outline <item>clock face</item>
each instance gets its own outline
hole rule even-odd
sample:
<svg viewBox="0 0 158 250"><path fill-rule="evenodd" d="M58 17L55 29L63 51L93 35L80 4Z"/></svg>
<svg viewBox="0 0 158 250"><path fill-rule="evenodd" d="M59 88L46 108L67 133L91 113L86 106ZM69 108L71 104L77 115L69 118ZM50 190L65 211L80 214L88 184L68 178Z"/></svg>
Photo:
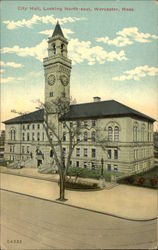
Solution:
<svg viewBox="0 0 158 250"><path fill-rule="evenodd" d="M65 86L67 86L69 82L69 78L65 75L63 75L60 77L61 83Z"/></svg>
<svg viewBox="0 0 158 250"><path fill-rule="evenodd" d="M51 74L52 75L49 75L48 79L48 83L49 85L53 85L55 82L55 75Z"/></svg>

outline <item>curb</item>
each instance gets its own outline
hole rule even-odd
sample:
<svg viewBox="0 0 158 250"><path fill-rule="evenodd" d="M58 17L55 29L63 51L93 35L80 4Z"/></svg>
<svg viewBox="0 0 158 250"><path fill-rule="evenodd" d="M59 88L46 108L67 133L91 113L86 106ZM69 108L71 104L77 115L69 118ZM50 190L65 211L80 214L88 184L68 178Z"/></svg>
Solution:
<svg viewBox="0 0 158 250"><path fill-rule="evenodd" d="M69 204L64 203L60 201L47 199L45 198L38 197L31 195L21 193L14 191L1 188L0 189L0 190L13 193L29 197L35 198L41 200L52 202L58 204L63 205L83 210L96 213L109 216L116 218L125 220L129 221L142 222L152 221L157 219L158 217L155 217L147 219L143 218L145 219L135 219L127 217L125 217L109 213L95 210L81 207L75 205Z"/></svg>

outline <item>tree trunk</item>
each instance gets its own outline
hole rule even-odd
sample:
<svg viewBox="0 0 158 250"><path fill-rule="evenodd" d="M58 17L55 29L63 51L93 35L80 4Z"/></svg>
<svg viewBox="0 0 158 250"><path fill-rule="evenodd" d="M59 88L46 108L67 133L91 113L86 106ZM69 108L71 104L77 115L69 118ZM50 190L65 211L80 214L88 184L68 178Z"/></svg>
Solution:
<svg viewBox="0 0 158 250"><path fill-rule="evenodd" d="M61 171L60 173L60 183L59 181L60 188L59 186L60 190L60 195L59 200L61 201L65 201L66 200L65 197L65 176Z"/></svg>

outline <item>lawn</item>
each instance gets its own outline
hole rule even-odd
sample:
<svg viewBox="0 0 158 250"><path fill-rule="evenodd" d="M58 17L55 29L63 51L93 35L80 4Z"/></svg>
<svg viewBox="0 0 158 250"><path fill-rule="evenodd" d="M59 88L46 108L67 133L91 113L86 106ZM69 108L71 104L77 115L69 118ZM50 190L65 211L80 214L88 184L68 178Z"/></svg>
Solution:
<svg viewBox="0 0 158 250"><path fill-rule="evenodd" d="M126 184L138 186L151 188L158 189L158 166L156 166L150 170L146 171L148 172L143 172L138 174L123 178L117 181L119 182L117 183Z"/></svg>

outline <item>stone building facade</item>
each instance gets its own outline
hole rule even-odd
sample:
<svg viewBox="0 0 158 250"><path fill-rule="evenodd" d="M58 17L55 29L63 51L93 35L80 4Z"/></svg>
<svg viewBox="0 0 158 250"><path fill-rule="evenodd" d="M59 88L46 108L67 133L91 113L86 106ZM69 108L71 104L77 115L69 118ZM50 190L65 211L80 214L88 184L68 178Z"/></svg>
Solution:
<svg viewBox="0 0 158 250"><path fill-rule="evenodd" d="M101 167L101 159L104 159L104 169L111 171L129 172L130 171L140 171L149 168L153 166L153 127L154 119L148 116L130 108L114 100L106 101L101 101L99 97L95 97L92 103L75 104L71 105L65 117L66 122L73 124L79 122L83 124L82 130L80 134L80 143L76 146L71 159L71 165L76 167L93 168ZM44 120L44 110L42 109L37 111L5 121L6 129L5 156L6 160L23 163L25 166L36 167L42 164L45 168L53 164L56 168L52 153L43 124ZM70 87L71 61L67 56L67 49L68 43L63 34L58 22L52 36L48 41L48 57L43 60L45 79L45 101L48 102L62 96L70 98ZM62 135L65 154L66 158L69 144L66 127L63 122L59 122L56 115L52 115L50 118L55 125L59 128L58 132ZM102 147L97 138L106 138L106 147Z"/></svg>

